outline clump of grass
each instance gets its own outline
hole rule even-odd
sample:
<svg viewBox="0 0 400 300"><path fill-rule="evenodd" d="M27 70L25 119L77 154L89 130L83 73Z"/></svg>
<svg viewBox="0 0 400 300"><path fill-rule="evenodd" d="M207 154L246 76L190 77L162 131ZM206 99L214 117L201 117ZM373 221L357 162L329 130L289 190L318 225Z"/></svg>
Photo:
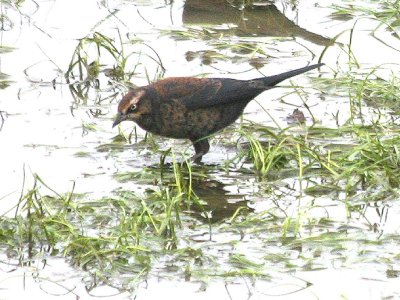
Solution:
<svg viewBox="0 0 400 300"><path fill-rule="evenodd" d="M189 40L198 39L209 40L220 37L220 34L210 29L206 28L199 29L195 28L188 28L184 30L168 30L160 31L162 35L167 35L177 40Z"/></svg>
<svg viewBox="0 0 400 300"><path fill-rule="evenodd" d="M398 78L394 74L387 80L380 78L373 78L363 81L363 85L359 92L360 94L359 96L364 100L367 105L377 109L389 110L389 112L397 115L400 111L400 105L398 101L400 94L400 83Z"/></svg>
<svg viewBox="0 0 400 300"><path fill-rule="evenodd" d="M268 41L261 44L257 42L237 40L233 43L230 36L233 34L230 29L218 29L203 27L202 29L192 28L190 27L184 30L170 30L162 32L162 34L166 34L178 40L202 40L206 42L208 46L207 49L186 52L186 59L189 61L199 58L203 64L208 65L218 61L237 63L248 61L250 65L256 68L260 68L264 66L272 55L268 53L275 52L273 42L273 40Z"/></svg>
<svg viewBox="0 0 400 300"><path fill-rule="evenodd" d="M362 69L352 70L345 73L337 73L334 78L321 77L312 79L318 88L335 94L334 95L348 96L350 91L350 97L357 97L362 99L365 97L369 97L371 93L374 95L378 95L377 99L389 99L396 98L399 92L398 87L398 80L397 76L393 71L387 70L385 64L371 69ZM381 70L386 71L386 79L377 74Z"/></svg>
<svg viewBox="0 0 400 300"><path fill-rule="evenodd" d="M373 36L379 28L383 26L393 34L396 38L400 38L398 31L400 24L400 6L399 1L391 1L388 0L384 1L367 1L360 4L341 4L339 5L335 4L331 7L335 10L332 16L336 17L345 16L346 18L353 17L364 17L371 18L375 20L379 21L379 25L372 31Z"/></svg>
<svg viewBox="0 0 400 300"><path fill-rule="evenodd" d="M96 82L100 74L103 73L109 78L116 81L128 83L136 73L139 62L131 64L128 62L132 57L137 60L144 56L148 57L158 65L163 72L165 70L160 58L155 50L138 38L124 40L118 30L116 38L110 37L99 32L94 32L79 40L78 44L74 51L68 68L65 74L66 79L68 83L77 77L79 81L92 82ZM145 52L140 49L136 49L127 53L127 45L136 45L143 46L150 50L155 57Z"/></svg>
<svg viewBox="0 0 400 300"><path fill-rule="evenodd" d="M0 89L5 89L10 86L13 82L10 78L10 76L4 73L0 72Z"/></svg>
<svg viewBox="0 0 400 300"><path fill-rule="evenodd" d="M88 36L80 39L78 44L73 53L68 69L65 74L67 82L69 82L77 76L79 81L87 81L92 82L96 80L101 72L106 72L110 78L121 81L127 81L134 75L134 70L128 72L125 70L129 56L130 55L125 55L121 36L119 36L119 45L117 45L113 39L99 32L95 32ZM105 67L109 68L107 63L102 63L107 61L107 60L113 62L113 67L110 69L105 69ZM106 52L109 57L104 56Z"/></svg>
<svg viewBox="0 0 400 300"><path fill-rule="evenodd" d="M82 101L86 104L88 98L92 97L93 91L100 89L100 75L104 74L108 77L110 81L119 81L126 82L134 75L135 69L127 70L129 55L125 55L121 35L117 44L114 39L99 32L94 32L79 40L78 44L73 53L67 70L64 75L76 103L80 103Z"/></svg>
<svg viewBox="0 0 400 300"><path fill-rule="evenodd" d="M271 141L268 136L267 140L262 141L257 137L251 131L241 130L241 134L246 138L249 144L249 150L248 154L253 164L253 167L257 174L260 179L265 176L273 170L279 169L285 165L288 161L290 155L284 145L287 142L284 137L282 140L278 141L275 139ZM269 130L265 130L263 134L269 135Z"/></svg>
<svg viewBox="0 0 400 300"><path fill-rule="evenodd" d="M107 84L111 85L113 93L108 97L102 100L113 99L118 93L118 87L122 84L132 87L131 79L139 72L137 69L145 64L141 62L144 57L157 64L156 75L160 76L165 70L161 60L156 51L141 40L137 38L123 39L118 29L116 37L112 37L96 31L90 33L79 41L73 53L67 70L64 75L69 86L71 93L77 103L83 102L86 103L87 99L92 96L93 92L101 89L102 75L107 79ZM148 76L147 71L147 67L145 66L145 75Z"/></svg>
<svg viewBox="0 0 400 300"><path fill-rule="evenodd" d="M259 179L266 178L274 173L278 173L291 168L295 168L300 178L308 174L315 174L316 170L337 183L343 180L371 185L387 184L392 187L397 187L400 183L396 175L399 166L399 151L398 147L400 140L399 131L392 128L386 128L380 125L362 126L354 126L348 125L347 129L343 128L336 129L336 135L352 142L353 147L343 147L339 144L335 149L329 140L324 145L320 145L321 141L320 135L324 130L312 128L307 132L307 139L301 136L297 137L291 136L284 131L276 135L272 141L270 135L262 130L248 132L246 126L242 127L243 136L248 140L249 145L248 156ZM328 131L332 135L332 128Z"/></svg>
<svg viewBox="0 0 400 300"><path fill-rule="evenodd" d="M0 247L5 251L15 254L15 259L23 265L43 254L42 249L48 249L44 255L62 255L68 258L72 264L95 275L91 284L97 284L106 282L116 274L131 274L128 279L120 284L128 286L131 280L140 280L149 272L152 261L167 250L177 249L179 230L182 222L180 216L185 201L191 201L184 195L191 190L185 190L180 173L179 166L175 163L174 170L176 178L175 184L148 191L143 195L138 195L130 191L118 191L115 197L107 197L97 200L88 199L86 195L76 195L72 191L64 195L53 190L35 173L33 187L24 192L16 208L14 217L0 216Z"/></svg>

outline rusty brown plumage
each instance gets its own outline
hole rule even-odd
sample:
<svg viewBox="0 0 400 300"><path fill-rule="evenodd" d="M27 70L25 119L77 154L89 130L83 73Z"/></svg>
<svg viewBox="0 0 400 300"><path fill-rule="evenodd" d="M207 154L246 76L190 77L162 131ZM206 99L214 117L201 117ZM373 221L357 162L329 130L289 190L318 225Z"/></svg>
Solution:
<svg viewBox="0 0 400 300"><path fill-rule="evenodd" d="M238 80L226 78L209 78L173 77L164 79L143 87L132 89L123 97L118 106L118 114L113 127L123 121L128 120L136 122L141 128L152 133L166 137L191 140L195 149L195 155L191 158L196 162L200 162L203 155L209 151L208 137L212 134L233 123L242 113L247 104L258 95L264 91L270 89L283 80L322 66L322 64L317 64L276 75L250 80Z"/></svg>

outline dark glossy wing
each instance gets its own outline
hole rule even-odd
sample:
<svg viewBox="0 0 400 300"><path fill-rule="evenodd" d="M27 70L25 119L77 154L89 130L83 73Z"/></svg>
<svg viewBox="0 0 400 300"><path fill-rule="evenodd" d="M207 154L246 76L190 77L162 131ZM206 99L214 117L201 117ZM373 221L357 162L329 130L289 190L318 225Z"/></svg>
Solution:
<svg viewBox="0 0 400 300"><path fill-rule="evenodd" d="M175 98L175 99L184 97L188 96L189 97L195 93L200 92L204 90L209 90L211 94L216 92L221 86L217 83L217 84L210 79L206 78L182 77L171 77L160 80L154 83L149 86L155 90L159 96L165 99L165 100Z"/></svg>
<svg viewBox="0 0 400 300"><path fill-rule="evenodd" d="M184 102L188 109L204 108L219 105L223 105L236 102L248 102L264 91L272 88L277 84L284 80L324 65L322 64L317 64L309 66L272 76L249 80L238 80L226 78L202 78L182 77L168 78L157 82L152 85L157 91L165 100L174 99L179 99Z"/></svg>
<svg viewBox="0 0 400 300"><path fill-rule="evenodd" d="M238 102L249 102L256 96L266 89L255 88L249 85L248 81L223 78L209 78L209 84L189 95L182 97L181 99L186 105L190 109L204 108Z"/></svg>
<svg viewBox="0 0 400 300"><path fill-rule="evenodd" d="M203 78L181 77L176 77L174 78L168 78L157 82L151 85L164 100L178 99L186 105L188 109L193 109L209 107L217 105L221 105L250 98L249 92L255 88L247 89L244 87L248 86L247 81L222 78Z"/></svg>
<svg viewBox="0 0 400 300"><path fill-rule="evenodd" d="M324 64L313 64L315 65L308 66L271 76L259 78L251 80L239 80L223 78L210 78L208 86L203 87L192 94L184 97L182 99L186 104L188 108L194 109L198 108L209 107L215 105L222 105L237 102L248 102L264 91L272 88L284 80L322 66ZM209 88L211 85L213 88Z"/></svg>

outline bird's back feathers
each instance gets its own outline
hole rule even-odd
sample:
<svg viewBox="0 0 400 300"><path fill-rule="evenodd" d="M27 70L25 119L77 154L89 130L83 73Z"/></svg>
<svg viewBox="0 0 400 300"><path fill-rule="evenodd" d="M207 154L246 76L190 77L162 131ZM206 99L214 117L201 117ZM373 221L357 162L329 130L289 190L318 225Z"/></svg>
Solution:
<svg viewBox="0 0 400 300"><path fill-rule="evenodd" d="M218 105L223 105L236 102L248 102L264 91L273 88L277 84L287 79L319 67L324 64L317 64L289 71L281 74L265 77L249 80L239 80L227 78L204 78L176 77L168 78L149 85L151 88L156 90L157 94L163 96L163 101L178 99L184 103L188 109L206 108Z"/></svg>

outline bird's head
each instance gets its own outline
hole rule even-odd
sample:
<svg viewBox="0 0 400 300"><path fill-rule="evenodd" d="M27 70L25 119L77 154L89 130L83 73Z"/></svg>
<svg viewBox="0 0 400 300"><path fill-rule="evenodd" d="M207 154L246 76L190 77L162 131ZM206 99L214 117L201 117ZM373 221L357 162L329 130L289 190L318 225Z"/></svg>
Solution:
<svg viewBox="0 0 400 300"><path fill-rule="evenodd" d="M145 101L146 97L146 90L142 88L136 88L132 89L123 97L118 106L118 113L113 123L113 127L126 120L138 122L137 121L144 115L150 112L150 101Z"/></svg>

